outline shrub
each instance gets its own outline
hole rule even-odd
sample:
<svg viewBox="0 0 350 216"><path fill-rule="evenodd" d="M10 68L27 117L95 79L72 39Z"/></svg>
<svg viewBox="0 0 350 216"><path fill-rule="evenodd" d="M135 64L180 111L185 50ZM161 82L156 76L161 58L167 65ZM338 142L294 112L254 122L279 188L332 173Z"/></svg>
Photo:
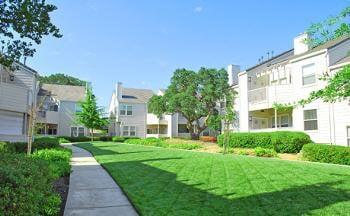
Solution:
<svg viewBox="0 0 350 216"><path fill-rule="evenodd" d="M331 145L310 143L303 146L302 151L302 157L310 161L329 163L348 165L350 165L350 148L348 147Z"/></svg>
<svg viewBox="0 0 350 216"><path fill-rule="evenodd" d="M60 144L65 143L70 143L70 141L63 137L59 137L58 140L59 138L59 142Z"/></svg>
<svg viewBox="0 0 350 216"><path fill-rule="evenodd" d="M38 137L37 139L36 137L33 143L33 149L39 150L40 149L44 149L55 148L59 146L59 139L56 137Z"/></svg>
<svg viewBox="0 0 350 216"><path fill-rule="evenodd" d="M102 141L112 141L112 138L114 137L110 136L103 136L99 137L99 140Z"/></svg>
<svg viewBox="0 0 350 216"><path fill-rule="evenodd" d="M217 141L216 137L208 136L201 136L200 139L201 141L206 142L216 142Z"/></svg>
<svg viewBox="0 0 350 216"><path fill-rule="evenodd" d="M284 153L299 153L303 146L304 145L308 143L311 143L312 141L308 135L302 132L293 132L283 131L279 131L271 134L271 142L273 146L273 147L277 152Z"/></svg>
<svg viewBox="0 0 350 216"><path fill-rule="evenodd" d="M260 147L269 149L273 149L277 152L284 153L296 153L300 151L303 145L312 142L309 136L303 132L281 131L274 132L268 132L250 133L232 132L228 134L228 147L235 148L253 148ZM224 134L218 135L218 145L223 147Z"/></svg>
<svg viewBox="0 0 350 216"><path fill-rule="evenodd" d="M261 157L276 157L277 155L276 151L272 149L268 149L260 147L256 147L255 149L254 147L254 152L256 156Z"/></svg>
<svg viewBox="0 0 350 216"><path fill-rule="evenodd" d="M54 179L49 170L47 162L40 160L34 160L22 154L3 154L0 158L0 215L57 215L59 211L60 200L59 195L53 192L52 186Z"/></svg>
<svg viewBox="0 0 350 216"><path fill-rule="evenodd" d="M11 153L15 152L15 147L14 145L7 142L0 142L0 153Z"/></svg>
<svg viewBox="0 0 350 216"><path fill-rule="evenodd" d="M186 149L189 150L196 149L201 147L201 145L197 143L190 142L183 140L175 140L167 138L159 138L149 137L151 138L139 139L128 139L124 141L125 143L141 145L152 146L168 148Z"/></svg>
<svg viewBox="0 0 350 216"><path fill-rule="evenodd" d="M20 153L26 153L27 151L27 143L25 142L14 142L10 144L14 145L15 149L15 152Z"/></svg>
<svg viewBox="0 0 350 216"><path fill-rule="evenodd" d="M86 137L84 136L80 137L76 137L62 136L58 137L60 138L64 138L64 139L69 141L70 142L87 142L91 141L91 137ZM101 139L98 137L94 137L94 141L98 141Z"/></svg>
<svg viewBox="0 0 350 216"><path fill-rule="evenodd" d="M125 138L124 137L120 137L116 136L112 138L112 141L115 142L124 142L125 140Z"/></svg>

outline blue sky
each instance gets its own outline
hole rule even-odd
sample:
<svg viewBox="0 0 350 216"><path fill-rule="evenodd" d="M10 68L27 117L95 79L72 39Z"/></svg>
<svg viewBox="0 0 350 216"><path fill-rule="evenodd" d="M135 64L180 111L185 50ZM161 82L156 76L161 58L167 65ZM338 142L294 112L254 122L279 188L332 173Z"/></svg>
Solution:
<svg viewBox="0 0 350 216"><path fill-rule="evenodd" d="M56 73L65 73L92 82L94 91L99 100L100 105L107 106L116 82L120 81L127 87L158 89L166 87L174 70L178 68L184 68L198 70L201 66L219 68L225 67L231 63L241 65L242 69L256 64L259 58L271 50L276 54L292 48L292 39L306 28L313 22L321 21L331 15L335 15L342 9L350 4L350 0L295 0L291 1L271 0L247 0L241 1L225 0L137 0L56 0L51 2L58 6L52 17L54 23L60 28L64 36L60 39L46 38L38 48L35 56L27 61L28 65L45 75Z"/></svg>

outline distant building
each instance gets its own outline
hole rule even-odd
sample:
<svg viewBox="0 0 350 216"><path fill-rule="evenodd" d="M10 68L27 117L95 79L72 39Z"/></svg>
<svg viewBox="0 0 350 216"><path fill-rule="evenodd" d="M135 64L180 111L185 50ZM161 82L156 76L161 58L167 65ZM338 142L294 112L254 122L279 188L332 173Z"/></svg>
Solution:
<svg viewBox="0 0 350 216"><path fill-rule="evenodd" d="M51 84L43 84L40 89L38 95L38 106L39 110L37 116L37 131L39 135L62 136L78 137L79 136L87 136L89 133L87 129L82 125L76 122L75 113L81 111L81 107L80 107L79 103L85 99L86 88L82 86L59 85Z"/></svg>

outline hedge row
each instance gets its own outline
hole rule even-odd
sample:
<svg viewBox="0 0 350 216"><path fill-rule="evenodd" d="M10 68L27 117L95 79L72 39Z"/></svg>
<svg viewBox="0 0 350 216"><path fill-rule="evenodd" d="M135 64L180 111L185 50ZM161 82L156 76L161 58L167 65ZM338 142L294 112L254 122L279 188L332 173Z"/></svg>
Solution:
<svg viewBox="0 0 350 216"><path fill-rule="evenodd" d="M306 160L317 162L332 163L337 164L350 165L350 149L349 147L330 145L322 144L318 144L310 143L312 144L307 144L303 146L302 150L302 154L303 158L308 159Z"/></svg>
<svg viewBox="0 0 350 216"><path fill-rule="evenodd" d="M34 142L32 144L32 153L36 150L53 148L57 148L58 147L60 143L58 138L56 137L37 137L39 138L35 138ZM26 153L27 151L27 146L28 146L26 142L15 142L11 143L7 142L0 142L0 152L15 153Z"/></svg>
<svg viewBox="0 0 350 216"><path fill-rule="evenodd" d="M228 134L228 147L235 148L254 148L258 147L274 149L276 152L283 153L298 153L302 149L303 145L312 142L309 136L303 132L281 131L277 131L275 132L268 132L250 133L232 132ZM225 134L218 135L218 145L223 147L224 138Z"/></svg>
<svg viewBox="0 0 350 216"><path fill-rule="evenodd" d="M132 139L128 139L124 141L126 143L140 145L152 146L168 148L186 149L189 150L196 149L201 147L201 145L197 143L191 143L187 141L184 140L184 141L179 140L175 142L168 142L171 141L167 138L154 138L150 137L152 138L138 139L140 138Z"/></svg>

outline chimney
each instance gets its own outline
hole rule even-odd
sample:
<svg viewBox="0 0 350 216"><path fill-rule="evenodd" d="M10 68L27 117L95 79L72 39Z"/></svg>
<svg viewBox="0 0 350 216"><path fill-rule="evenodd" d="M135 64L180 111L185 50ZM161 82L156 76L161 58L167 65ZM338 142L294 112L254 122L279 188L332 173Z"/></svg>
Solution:
<svg viewBox="0 0 350 216"><path fill-rule="evenodd" d="M308 39L308 35L307 33L303 33L298 36L294 38L294 55L298 55L306 52L309 50L309 46L307 45L306 40Z"/></svg>
<svg viewBox="0 0 350 216"><path fill-rule="evenodd" d="M227 71L228 75L229 83L230 86L235 85L239 84L238 83L238 74L240 71L240 67L239 65L235 65L232 64L228 65Z"/></svg>
<svg viewBox="0 0 350 216"><path fill-rule="evenodd" d="M120 101L118 100L122 99L122 83L121 82L117 82L116 87L116 92L117 100Z"/></svg>

